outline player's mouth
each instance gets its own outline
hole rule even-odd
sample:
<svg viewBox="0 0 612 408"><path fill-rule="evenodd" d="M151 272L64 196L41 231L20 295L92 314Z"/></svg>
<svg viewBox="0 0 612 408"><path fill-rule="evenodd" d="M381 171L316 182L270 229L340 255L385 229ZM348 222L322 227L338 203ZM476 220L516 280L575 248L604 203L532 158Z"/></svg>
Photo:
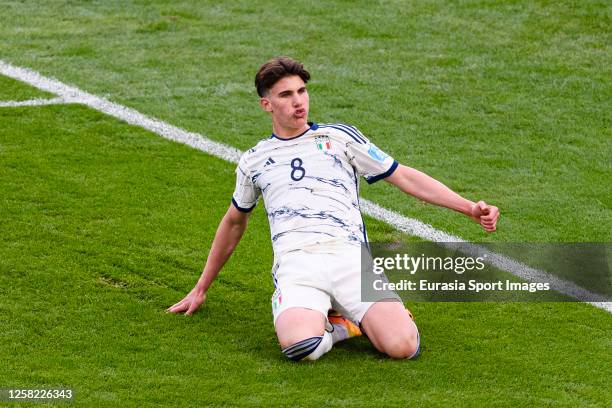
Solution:
<svg viewBox="0 0 612 408"><path fill-rule="evenodd" d="M294 114L294 118L295 117L299 119L307 117L306 116L306 110L304 109L297 109Z"/></svg>

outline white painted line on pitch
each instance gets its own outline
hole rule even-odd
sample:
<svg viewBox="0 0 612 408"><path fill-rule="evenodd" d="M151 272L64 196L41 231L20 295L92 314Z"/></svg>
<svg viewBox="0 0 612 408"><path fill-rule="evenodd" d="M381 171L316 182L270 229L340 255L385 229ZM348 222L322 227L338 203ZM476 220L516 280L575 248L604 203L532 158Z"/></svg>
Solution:
<svg viewBox="0 0 612 408"><path fill-rule="evenodd" d="M15 66L0 60L0 73L56 95L70 103L80 103L130 124L144 128L163 137L189 146L236 164L243 152L233 147L210 140L197 133L189 132L160 120L149 117L133 109L112 102L63 83L55 79L46 77L32 70ZM612 313L612 302L600 295L594 294L572 283L520 263L502 255L490 252L488 257L493 265L516 276L529 281L546 279L551 282L551 287L561 293L575 298ZM363 199L359 202L364 213L388 224L399 230L428 241L444 243L467 243L465 240L436 229L429 225L384 208L368 200ZM474 250L482 252L482 248L473 245ZM586 301L586 299L601 299L601 301Z"/></svg>
<svg viewBox="0 0 612 408"><path fill-rule="evenodd" d="M0 107L13 107L34 106L54 105L59 104L65 104L67 103L65 99L60 97L55 97L57 98L45 99L40 98L22 101L0 101Z"/></svg>
<svg viewBox="0 0 612 408"><path fill-rule="evenodd" d="M0 60L0 73L12 78L29 84L39 89L55 94L69 103L80 103L133 125L139 126L170 140L185 144L210 154L224 159L233 163L237 163L242 153L238 149L207 139L196 133L189 132L157 119L148 117L135 110L112 102L105 99L83 91L75 87L67 85L55 79L45 77L34 71L12 65Z"/></svg>

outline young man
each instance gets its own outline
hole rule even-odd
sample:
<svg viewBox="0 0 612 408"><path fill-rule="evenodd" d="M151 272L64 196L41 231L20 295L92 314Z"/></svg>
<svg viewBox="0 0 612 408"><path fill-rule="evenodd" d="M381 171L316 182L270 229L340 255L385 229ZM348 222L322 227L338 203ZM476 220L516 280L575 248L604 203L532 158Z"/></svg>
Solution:
<svg viewBox="0 0 612 408"><path fill-rule="evenodd" d="M413 358L419 352L419 332L410 315L394 292L381 292L379 302L364 302L361 298L361 244L368 242L359 207L358 174L371 183L383 179L421 200L461 212L478 222L488 232L495 231L499 210L481 201L477 203L464 199L436 180L414 169L401 165L379 149L354 127L342 124L319 125L308 122L309 96L306 87L310 75L299 62L286 57L279 57L266 62L258 71L255 82L262 109L271 114L273 134L242 155L238 165L236 187L230 207L218 227L203 273L195 286L185 298L169 308L170 312L192 314L205 300L207 290L240 240L246 228L249 215L262 194L269 221L275 258L273 277L276 289L272 301L274 325L283 353L292 360L315 360L332 348L332 343L361 334L360 328L377 349L393 358Z"/></svg>

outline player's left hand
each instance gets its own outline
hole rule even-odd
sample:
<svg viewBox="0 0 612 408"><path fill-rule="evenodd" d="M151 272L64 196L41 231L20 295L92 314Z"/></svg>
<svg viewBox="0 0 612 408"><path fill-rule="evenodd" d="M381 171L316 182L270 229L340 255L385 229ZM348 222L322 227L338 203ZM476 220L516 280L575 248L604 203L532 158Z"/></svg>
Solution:
<svg viewBox="0 0 612 408"><path fill-rule="evenodd" d="M479 201L472 206L471 211L471 217L477 222L488 232L494 232L496 229L496 224L500 214L499 210L496 206L488 205L483 201Z"/></svg>

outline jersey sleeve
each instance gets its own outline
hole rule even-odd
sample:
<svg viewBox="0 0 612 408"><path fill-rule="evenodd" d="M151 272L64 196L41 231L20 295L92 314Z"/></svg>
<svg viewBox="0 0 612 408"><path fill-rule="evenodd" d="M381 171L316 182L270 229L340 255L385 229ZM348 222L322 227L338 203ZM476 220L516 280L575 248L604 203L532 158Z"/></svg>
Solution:
<svg viewBox="0 0 612 408"><path fill-rule="evenodd" d="M240 212L251 212L256 205L261 194L260 190L254 182L249 169L247 165L246 154L243 154L236 169L236 183L235 190L232 197L232 203Z"/></svg>
<svg viewBox="0 0 612 408"><path fill-rule="evenodd" d="M349 161L357 171L359 175L363 176L369 184L376 182L389 176L395 171L398 166L398 162L381 150L362 134L357 128L350 126L344 127L349 131L346 146L347 153Z"/></svg>

